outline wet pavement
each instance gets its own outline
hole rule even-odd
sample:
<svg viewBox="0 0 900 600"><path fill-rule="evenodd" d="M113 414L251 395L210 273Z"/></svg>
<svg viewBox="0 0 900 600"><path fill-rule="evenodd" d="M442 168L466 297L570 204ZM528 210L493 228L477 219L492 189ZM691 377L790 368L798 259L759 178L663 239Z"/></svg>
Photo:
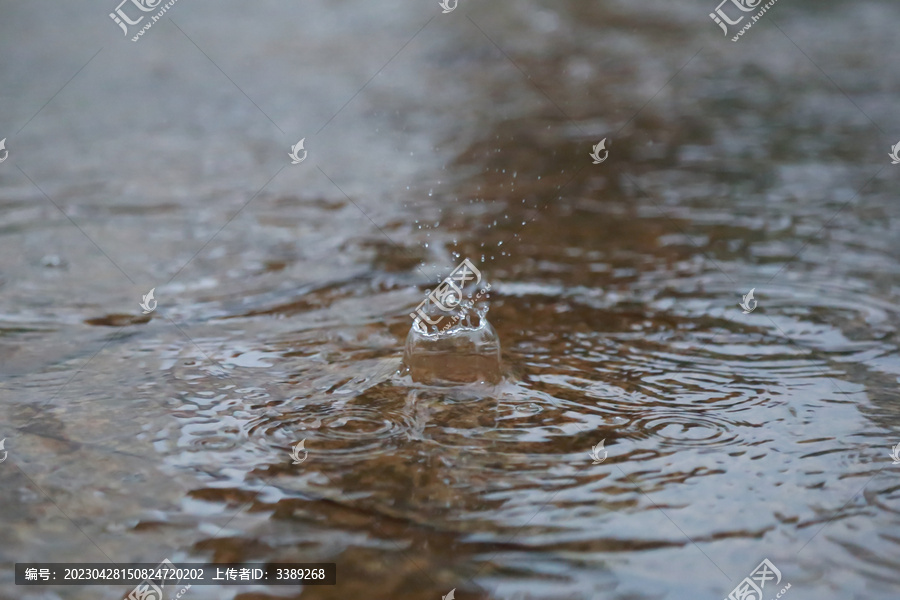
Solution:
<svg viewBox="0 0 900 600"><path fill-rule="evenodd" d="M466 2L447 14L434 2L178 2L135 43L108 17L116 3L0 4L0 134L10 155L0 165L0 432L8 457L0 466L0 599L123 599L130 587L14 586L15 562L334 562L336 586L193 586L183 599L436 599L582 599L724 599L766 558L781 572L759 598L818 599L896 599L900 593L900 472L889 454L900 441L898 326L900 212L894 190L900 170L887 155L900 138L900 74L892 59L900 8L888 2L778 2L735 43L709 18L717 2ZM493 335L470 331L446 345L410 342L411 312L466 257L483 275ZM292 465L291 448L304 439L307 460ZM303 138L307 158L294 165L288 153ZM138 303L153 288L157 307L145 315ZM606 159L595 165L589 153L604 138ZM751 313L738 306L752 288Z"/></svg>

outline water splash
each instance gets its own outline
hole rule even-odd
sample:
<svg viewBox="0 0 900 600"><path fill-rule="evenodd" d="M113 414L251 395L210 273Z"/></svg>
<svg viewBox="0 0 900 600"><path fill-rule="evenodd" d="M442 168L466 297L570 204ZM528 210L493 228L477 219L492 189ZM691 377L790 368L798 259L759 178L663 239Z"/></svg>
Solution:
<svg viewBox="0 0 900 600"><path fill-rule="evenodd" d="M491 288L489 284L474 298L470 297L458 305L456 313L451 316L444 315L442 321L429 327L421 318L414 321L407 337L404 354L404 363L410 375L414 381L431 385L454 385L470 383L497 384L501 378L499 336L486 318L489 307L486 301L478 303L479 298Z"/></svg>

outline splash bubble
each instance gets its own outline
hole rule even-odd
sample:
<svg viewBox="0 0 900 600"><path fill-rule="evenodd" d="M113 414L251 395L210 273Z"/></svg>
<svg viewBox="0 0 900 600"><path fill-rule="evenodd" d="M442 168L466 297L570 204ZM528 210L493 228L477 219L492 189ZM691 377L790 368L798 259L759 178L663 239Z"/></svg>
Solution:
<svg viewBox="0 0 900 600"><path fill-rule="evenodd" d="M457 311L454 315L445 316L439 324L430 328L421 320L414 321L406 340L404 355L404 363L413 381L429 385L456 385L472 383L497 384L501 378L500 341L496 332L486 317L488 305L477 306L472 300L459 304Z"/></svg>

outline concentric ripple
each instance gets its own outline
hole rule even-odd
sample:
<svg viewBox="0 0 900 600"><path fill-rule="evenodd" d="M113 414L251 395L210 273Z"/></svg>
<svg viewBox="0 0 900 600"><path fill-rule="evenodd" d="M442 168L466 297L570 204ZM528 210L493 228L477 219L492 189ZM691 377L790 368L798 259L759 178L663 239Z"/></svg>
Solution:
<svg viewBox="0 0 900 600"><path fill-rule="evenodd" d="M415 422L406 414L401 412L349 405L338 408L320 406L317 413L300 416L290 413L257 419L248 428L248 434L254 443L279 451L292 446L302 439L306 439L305 449L324 461L352 461L392 452L401 441L409 437Z"/></svg>

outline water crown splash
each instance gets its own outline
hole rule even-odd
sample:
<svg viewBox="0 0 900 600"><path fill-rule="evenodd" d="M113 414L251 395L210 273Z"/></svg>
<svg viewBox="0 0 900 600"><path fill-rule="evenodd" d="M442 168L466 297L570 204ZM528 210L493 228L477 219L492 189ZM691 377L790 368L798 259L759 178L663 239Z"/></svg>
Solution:
<svg viewBox="0 0 900 600"><path fill-rule="evenodd" d="M499 337L486 318L489 307L486 297L492 286L488 283L475 292L482 279L481 273L467 258L419 304L414 312L410 313L413 323L406 340L404 363L414 381L434 385L455 385L469 383L498 383L501 377Z"/></svg>

